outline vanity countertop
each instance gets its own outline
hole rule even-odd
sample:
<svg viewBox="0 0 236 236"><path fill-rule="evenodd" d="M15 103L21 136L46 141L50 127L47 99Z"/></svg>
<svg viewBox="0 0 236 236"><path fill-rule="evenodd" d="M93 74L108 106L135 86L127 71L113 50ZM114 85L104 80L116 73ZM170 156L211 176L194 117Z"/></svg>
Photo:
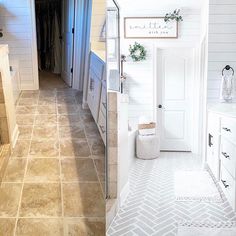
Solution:
<svg viewBox="0 0 236 236"><path fill-rule="evenodd" d="M91 42L91 51L96 54L99 58L105 62L106 58L105 47L105 43L101 42Z"/></svg>
<svg viewBox="0 0 236 236"><path fill-rule="evenodd" d="M209 104L208 107L208 111L214 112L222 115L226 115L231 117L236 118L236 103L217 103L213 104Z"/></svg>
<svg viewBox="0 0 236 236"><path fill-rule="evenodd" d="M105 62L106 57L105 52L106 51L102 50L91 49L92 52L96 54L99 58Z"/></svg>

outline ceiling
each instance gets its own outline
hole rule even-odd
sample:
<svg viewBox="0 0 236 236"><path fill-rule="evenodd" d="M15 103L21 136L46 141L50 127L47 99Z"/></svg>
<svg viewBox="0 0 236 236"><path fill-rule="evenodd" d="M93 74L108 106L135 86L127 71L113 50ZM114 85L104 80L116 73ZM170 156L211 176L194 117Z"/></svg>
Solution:
<svg viewBox="0 0 236 236"><path fill-rule="evenodd" d="M142 8L156 10L172 8L174 9L177 8L183 8L200 9L205 1L206 4L206 0L116 0L122 10L129 10L126 8L130 8L134 10L141 10Z"/></svg>

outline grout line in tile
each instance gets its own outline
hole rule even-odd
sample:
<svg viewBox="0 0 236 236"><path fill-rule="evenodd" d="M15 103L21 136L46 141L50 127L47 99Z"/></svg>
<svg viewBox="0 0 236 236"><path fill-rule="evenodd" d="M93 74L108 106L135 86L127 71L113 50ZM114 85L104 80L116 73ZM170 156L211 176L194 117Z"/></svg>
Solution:
<svg viewBox="0 0 236 236"><path fill-rule="evenodd" d="M56 94L56 110L57 114L56 112L57 129L58 141L59 163L59 175L60 183L61 199L61 210L62 218L64 218L64 198L63 191L62 174L62 169L61 156L61 152L60 135L59 124L58 117L59 119L58 107L58 103L57 105L58 98ZM63 225L63 232L64 230L64 223Z"/></svg>
<svg viewBox="0 0 236 236"><path fill-rule="evenodd" d="M103 190L102 184L100 180L96 166L93 158L92 157L94 167L96 172L97 177L100 184L100 187L103 194L104 197L105 195L105 194ZM84 131L87 142L90 152L91 156L93 154L92 151L91 147L89 143L87 133L85 129Z"/></svg>
<svg viewBox="0 0 236 236"><path fill-rule="evenodd" d="M33 133L34 127L36 116L37 115L34 115L34 119L32 131L31 136L28 152L27 158L26 159L26 163L23 179L22 185L20 193L20 196L19 203L17 211L16 220L14 231L14 234L12 235L16 236L17 225L19 216L20 215L20 211L22 199L24 185L25 177L27 172L29 159L28 159L31 147ZM39 95L37 100L38 102L39 97Z"/></svg>

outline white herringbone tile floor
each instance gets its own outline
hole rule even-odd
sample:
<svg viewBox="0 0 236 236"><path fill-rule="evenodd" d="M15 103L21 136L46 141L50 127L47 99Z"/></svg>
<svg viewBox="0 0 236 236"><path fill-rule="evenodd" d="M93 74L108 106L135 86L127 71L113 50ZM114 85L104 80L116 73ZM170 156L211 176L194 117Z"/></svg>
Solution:
<svg viewBox="0 0 236 236"><path fill-rule="evenodd" d="M121 208L107 232L107 236L148 236L152 235L159 236L175 236L177 233L177 226L179 222L191 221L196 222L202 221L211 223L226 221L236 221L236 216L223 195L222 196L223 200L222 203L190 202L176 202L174 194L174 172L177 170L197 170L201 169L201 163L200 158L195 156L190 153L162 153L160 158L151 161L137 160L133 169L130 174L130 192L124 204Z"/></svg>

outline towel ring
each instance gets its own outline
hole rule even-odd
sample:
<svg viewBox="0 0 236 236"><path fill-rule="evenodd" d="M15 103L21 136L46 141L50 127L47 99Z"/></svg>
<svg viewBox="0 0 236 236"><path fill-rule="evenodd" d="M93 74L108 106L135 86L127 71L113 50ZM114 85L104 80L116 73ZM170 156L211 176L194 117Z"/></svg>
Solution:
<svg viewBox="0 0 236 236"><path fill-rule="evenodd" d="M232 75L234 75L234 70L230 65L226 65L224 69L223 67L222 73L222 77L224 75L224 71L227 70L227 71L232 70Z"/></svg>

